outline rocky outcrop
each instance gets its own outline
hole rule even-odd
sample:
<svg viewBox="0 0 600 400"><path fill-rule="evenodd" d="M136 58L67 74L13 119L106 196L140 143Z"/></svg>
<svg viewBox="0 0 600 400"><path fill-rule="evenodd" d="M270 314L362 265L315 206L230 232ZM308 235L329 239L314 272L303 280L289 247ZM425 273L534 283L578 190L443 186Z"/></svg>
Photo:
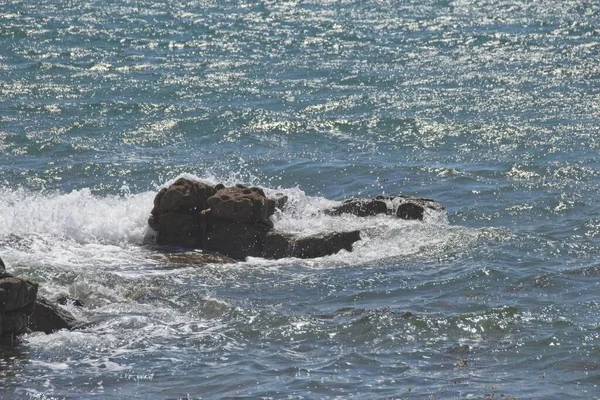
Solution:
<svg viewBox="0 0 600 400"><path fill-rule="evenodd" d="M352 243L360 239L360 235L356 232L349 234L342 233L308 238L299 238L279 236L272 233L273 225L271 218L277 208L283 207L287 200L287 196L279 195L273 199L266 196L261 188L239 185L228 187L221 185L211 186L201 182L180 178L170 186L159 191L154 200L154 206L148 221L150 227L157 231L156 242L161 245L175 245L192 248L196 248L218 253L239 260L249 256L273 258L292 257L319 257L335 253L343 249L351 249Z"/></svg>
<svg viewBox="0 0 600 400"><path fill-rule="evenodd" d="M289 234L273 231L273 223L271 219L277 209L282 210L288 199L281 193L270 199L261 188L239 185L228 187L221 185L213 186L181 177L170 186L159 191L154 200L154 205L148 222L151 228L157 232L156 241L158 245L173 245L199 249L217 253L236 259L243 259L250 256L274 259L288 257L309 258L320 257L336 253L343 249L351 251L353 243L361 239L359 231L333 233L300 238ZM381 196L371 199L349 199L337 206L325 211L327 215L336 216L347 214L366 217L383 214L411 220L423 220L428 210L442 211L444 207L430 199L398 195L396 196Z"/></svg>
<svg viewBox="0 0 600 400"><path fill-rule="evenodd" d="M6 272L4 264L0 258L0 344L16 344L16 335L36 331L42 331L48 333L62 328L70 329L75 326L75 318L66 311L52 304L48 300L38 297L38 284L12 275Z"/></svg>

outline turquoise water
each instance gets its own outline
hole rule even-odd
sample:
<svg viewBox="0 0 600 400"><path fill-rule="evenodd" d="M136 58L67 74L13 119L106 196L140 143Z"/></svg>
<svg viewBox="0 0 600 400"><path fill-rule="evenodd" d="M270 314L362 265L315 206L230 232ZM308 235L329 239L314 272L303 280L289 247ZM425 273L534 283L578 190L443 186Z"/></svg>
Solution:
<svg viewBox="0 0 600 400"><path fill-rule="evenodd" d="M0 350L0 397L9 399L360 398L600 398L600 304L597 296L600 271L600 67L600 6L586 1L198 1L7 1L0 3L0 254L11 271L41 282L41 292L53 298L65 293L81 299L87 307L66 306L86 324L78 331L26 335L21 346ZM290 203L274 220L276 228L301 235L361 228L362 238L353 251L313 260L268 261L252 258L235 265L176 263L142 242L155 191L182 175L210 181L251 184L289 195ZM400 193L435 198L448 208L444 215L429 215L424 222L325 216L320 211L349 196L371 196Z"/></svg>

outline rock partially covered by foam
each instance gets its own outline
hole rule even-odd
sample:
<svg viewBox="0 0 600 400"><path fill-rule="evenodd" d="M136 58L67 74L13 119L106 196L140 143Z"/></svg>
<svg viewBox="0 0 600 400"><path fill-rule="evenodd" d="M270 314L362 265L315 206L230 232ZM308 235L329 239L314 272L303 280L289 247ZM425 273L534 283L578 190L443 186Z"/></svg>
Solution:
<svg viewBox="0 0 600 400"><path fill-rule="evenodd" d="M4 263L0 260L0 344L13 344L17 342L14 336L33 331L43 331L47 333L63 328L70 329L75 326L75 318L66 311L54 306L48 301L38 297L38 284L15 276L5 271ZM51 329L43 321L44 319L52 322Z"/></svg>
<svg viewBox="0 0 600 400"><path fill-rule="evenodd" d="M4 271L0 283L0 337L6 338L1 342L11 341L13 336L27 332L28 317L32 314L35 304L38 289L38 285L34 283L20 278L14 277Z"/></svg>
<svg viewBox="0 0 600 400"><path fill-rule="evenodd" d="M238 185L227 187L220 185L213 186L181 177L170 186L159 191L154 200L154 207L147 223L157 232L156 240L159 245L174 245L205 250L218 253L236 259L243 259L249 256L277 259L287 257L310 258L320 257L336 253L342 250L351 251L354 243L360 239L360 231L339 232L303 237L273 231L274 226L271 218L277 208L283 209L287 200L286 196L279 194L270 199L261 188ZM395 196L381 196L371 199L350 199L324 212L332 217L347 214L363 217L386 215L412 220L422 220L429 210L440 212L445 209L442 205L430 199L399 195Z"/></svg>
<svg viewBox="0 0 600 400"><path fill-rule="evenodd" d="M326 211L327 214L337 216L344 214L350 214L362 217L372 216L380 214L388 214L388 207L386 202L380 199L347 199L340 205Z"/></svg>
<svg viewBox="0 0 600 400"><path fill-rule="evenodd" d="M431 199L400 196L401 201L396 210L396 217L409 220L423 220L423 219L428 209L436 212L442 212L445 208L439 203Z"/></svg>
<svg viewBox="0 0 600 400"><path fill-rule="evenodd" d="M71 330L77 325L77 321L73 315L65 309L45 298L40 296L36 301L33 312L29 318L28 328L36 332L43 332L49 334L64 329Z"/></svg>
<svg viewBox="0 0 600 400"><path fill-rule="evenodd" d="M243 259L249 256L274 258L293 257L319 257L335 253L343 249L351 250L351 244L360 239L359 234L347 235L342 233L302 239L292 238L294 251L288 251L289 243L268 238L273 228L272 217L276 209L284 207L287 197L280 195L269 199L261 188L239 185L228 187L221 185L212 186L184 178L180 178L172 185L159 191L154 200L154 207L147 223L157 232L156 240L159 245L174 245L205 250L222 254L235 259Z"/></svg>
<svg viewBox="0 0 600 400"><path fill-rule="evenodd" d="M445 208L439 203L431 199L407 196L403 195L398 195L394 196L379 196L373 199L349 199L345 201L340 205L325 211L327 214L337 216L344 214L349 214L361 217L367 217L382 214L393 215L399 218L409 220L422 220L429 209L435 212L442 212Z"/></svg>

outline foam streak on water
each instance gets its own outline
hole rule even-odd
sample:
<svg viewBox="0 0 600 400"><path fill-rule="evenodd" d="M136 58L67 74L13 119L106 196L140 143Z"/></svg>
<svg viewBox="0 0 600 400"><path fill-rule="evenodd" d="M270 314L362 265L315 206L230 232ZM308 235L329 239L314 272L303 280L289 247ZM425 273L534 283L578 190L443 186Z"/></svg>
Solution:
<svg viewBox="0 0 600 400"><path fill-rule="evenodd" d="M600 274L599 45L600 8L590 1L320 1L188 1L122 0L76 2L7 0L0 7L0 254L11 271L40 283L40 292L52 298L67 294L83 300L85 308L66 305L84 324L77 331L26 335L20 348L0 348L0 397L39 399L80 398L182 399L187 398L494 398L595 399L599 392L597 279ZM154 193L180 176L225 184L245 183L289 196L288 205L273 217L276 229L300 235L359 229L362 237L352 251L312 260L250 258L238 264L193 264L194 254L171 256L145 242ZM434 198L446 206L446 213L430 213L423 222L380 217L326 216L323 210L350 196L373 197L382 194L403 194Z"/></svg>

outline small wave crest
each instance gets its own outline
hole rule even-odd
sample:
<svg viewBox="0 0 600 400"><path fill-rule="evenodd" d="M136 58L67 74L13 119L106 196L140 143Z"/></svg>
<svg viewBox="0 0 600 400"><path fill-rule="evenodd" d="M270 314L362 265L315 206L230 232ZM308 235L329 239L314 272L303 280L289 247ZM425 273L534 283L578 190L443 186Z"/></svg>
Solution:
<svg viewBox="0 0 600 400"><path fill-rule="evenodd" d="M22 189L13 190L0 187L0 220L4 221L0 227L0 237L11 235L23 236L32 235L49 236L74 241L78 243L96 243L116 245L126 243L141 244L146 230L146 221L151 210L154 193L147 192L134 195L97 197L88 189L76 190L67 194L57 193L37 193Z"/></svg>

